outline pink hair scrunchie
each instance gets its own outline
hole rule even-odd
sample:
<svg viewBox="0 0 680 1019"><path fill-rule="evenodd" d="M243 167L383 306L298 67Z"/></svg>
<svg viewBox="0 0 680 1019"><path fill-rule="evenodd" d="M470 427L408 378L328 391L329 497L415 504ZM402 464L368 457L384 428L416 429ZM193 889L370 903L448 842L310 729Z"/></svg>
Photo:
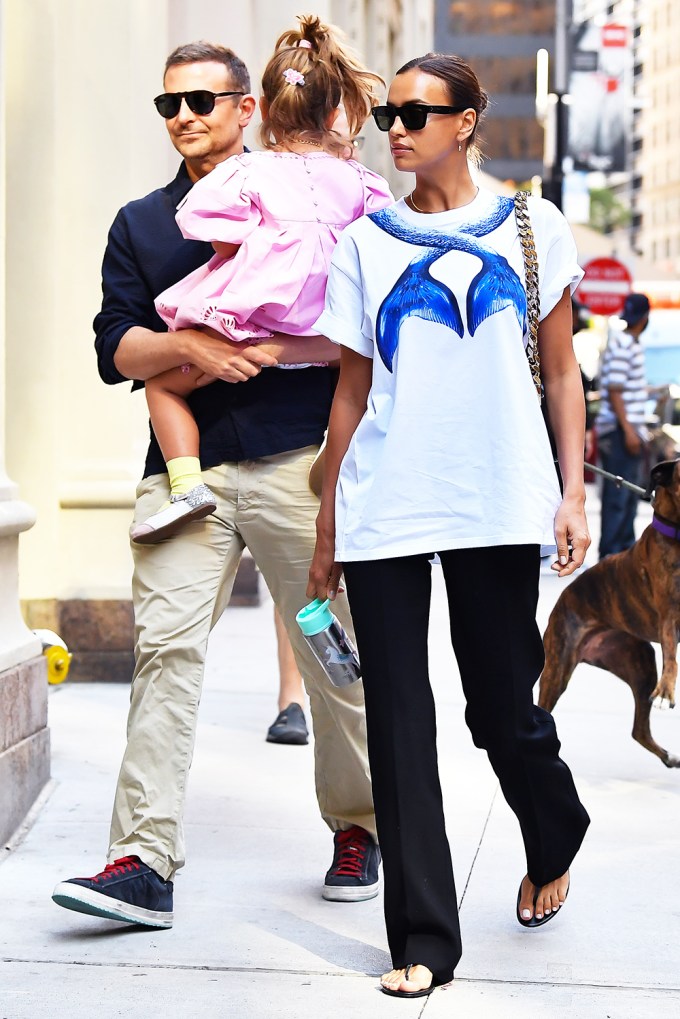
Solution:
<svg viewBox="0 0 680 1019"><path fill-rule="evenodd" d="M297 48L305 48L312 49L312 45L310 41L306 39L302 39L297 43Z"/></svg>

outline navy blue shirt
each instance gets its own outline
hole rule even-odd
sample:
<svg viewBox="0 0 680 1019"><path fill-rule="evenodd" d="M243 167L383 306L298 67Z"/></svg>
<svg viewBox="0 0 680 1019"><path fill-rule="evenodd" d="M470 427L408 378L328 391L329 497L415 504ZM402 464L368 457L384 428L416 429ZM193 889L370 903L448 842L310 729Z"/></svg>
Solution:
<svg viewBox="0 0 680 1019"><path fill-rule="evenodd" d="M167 329L155 310L154 297L207 261L214 254L211 244L183 239L175 220L177 205L193 186L183 162L175 179L166 186L124 206L117 215L110 230L102 268L103 307L94 319L95 341L100 376L108 385L128 381L115 367L114 356L122 336L135 325L161 333ZM286 369L266 368L256 377L240 383L216 382L194 392L188 400L199 428L201 465L204 469L223 462L255 459L320 443L327 425L333 389L334 372L329 368ZM164 472L166 467L152 429L144 476ZM135 381L133 388L141 388L144 383Z"/></svg>

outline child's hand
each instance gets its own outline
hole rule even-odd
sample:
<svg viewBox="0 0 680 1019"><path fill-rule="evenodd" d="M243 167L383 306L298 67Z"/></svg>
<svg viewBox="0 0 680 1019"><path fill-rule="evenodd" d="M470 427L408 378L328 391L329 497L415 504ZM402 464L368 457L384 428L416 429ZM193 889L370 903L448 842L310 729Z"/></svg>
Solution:
<svg viewBox="0 0 680 1019"><path fill-rule="evenodd" d="M217 255L224 260L227 260L233 257L239 249L240 245L232 243L216 241L212 241L212 245Z"/></svg>

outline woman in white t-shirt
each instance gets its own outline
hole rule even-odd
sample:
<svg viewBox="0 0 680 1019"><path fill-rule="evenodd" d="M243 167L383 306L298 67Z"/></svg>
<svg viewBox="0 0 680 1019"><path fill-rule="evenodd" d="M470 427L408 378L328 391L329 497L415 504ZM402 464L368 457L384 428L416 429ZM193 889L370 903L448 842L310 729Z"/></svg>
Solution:
<svg viewBox="0 0 680 1019"><path fill-rule="evenodd" d="M386 925L394 969L380 980L383 991L400 996L424 995L451 978L461 953L456 897L437 769L434 703L428 677L427 638L432 553L439 553L447 588L452 639L467 701L466 718L477 746L486 749L507 801L519 819L528 865L517 896L517 919L525 926L539 926L553 917L567 896L570 864L590 823L559 750L553 717L533 705L532 688L542 669L543 649L535 618L541 546L557 546L556 572L564 578L581 565L590 540L584 512L583 458L584 404L579 371L572 349L570 293L581 278L573 240L563 216L546 200L528 200L539 261L542 375L565 488L562 497L526 355L526 303L522 254L512 202L475 186L468 167L479 119L488 102L473 71L456 56L428 54L401 67L390 88L387 105L372 111L378 127L388 133L396 168L416 173L410 196L347 227L333 256L324 313L314 328L342 345L340 379L331 414L317 546L310 574L309 596L333 597L344 569L362 665L377 824L384 868Z"/></svg>

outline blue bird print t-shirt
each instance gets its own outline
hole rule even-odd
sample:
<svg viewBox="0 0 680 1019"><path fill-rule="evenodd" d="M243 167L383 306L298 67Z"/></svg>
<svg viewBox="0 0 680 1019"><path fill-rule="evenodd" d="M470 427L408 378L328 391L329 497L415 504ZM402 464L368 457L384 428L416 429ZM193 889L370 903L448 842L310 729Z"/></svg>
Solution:
<svg viewBox="0 0 680 1019"><path fill-rule="evenodd" d="M526 300L522 252L512 200L481 189L471 204L439 214L416 214L401 200L346 227L332 258L324 312L314 327L318 332L372 360L372 384L366 409L342 463L336 497L336 554L339 561L370 560L461 548L534 543L554 549L553 521L561 498L550 446L526 356ZM573 290L581 278L574 241L563 215L545 199L529 199L529 210L538 255L541 319L551 312L567 286Z"/></svg>

